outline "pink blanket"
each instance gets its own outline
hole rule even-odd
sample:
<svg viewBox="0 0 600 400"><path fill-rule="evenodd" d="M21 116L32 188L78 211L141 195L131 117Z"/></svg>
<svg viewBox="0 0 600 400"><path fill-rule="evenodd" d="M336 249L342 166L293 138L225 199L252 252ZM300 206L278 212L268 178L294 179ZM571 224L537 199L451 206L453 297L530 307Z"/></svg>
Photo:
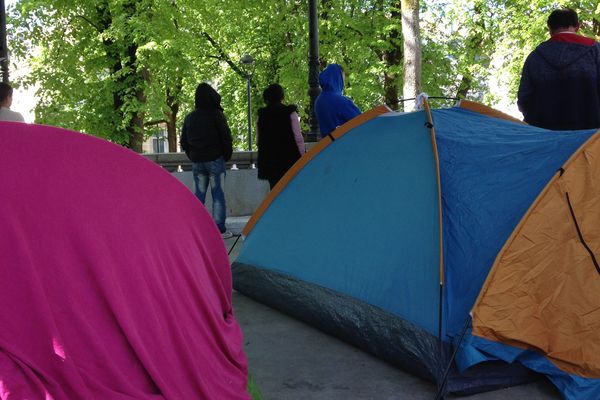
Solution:
<svg viewBox="0 0 600 400"><path fill-rule="evenodd" d="M233 316L231 300L231 274L226 250L216 227L198 199L166 171L127 149L90 136L45 126L0 122L0 317L0 399L103 399L246 399L247 367L242 347L242 333Z"/></svg>

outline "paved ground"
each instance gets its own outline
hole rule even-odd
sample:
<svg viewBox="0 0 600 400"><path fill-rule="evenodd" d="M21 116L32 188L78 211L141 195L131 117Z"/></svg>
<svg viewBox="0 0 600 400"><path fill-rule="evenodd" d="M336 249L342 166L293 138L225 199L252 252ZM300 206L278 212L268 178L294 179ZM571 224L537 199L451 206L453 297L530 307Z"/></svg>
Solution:
<svg viewBox="0 0 600 400"><path fill-rule="evenodd" d="M235 292L233 298L236 317L244 332L245 348L252 374L265 400L351 400L355 399L392 400L433 400L437 391L434 385L413 376L337 339ZM561 398L552 385L544 380L535 383L471 396L468 400L557 400ZM231 251L230 258L234 260L243 244L241 238L233 248L236 237L226 240L227 249ZM228 218L228 228L238 234L248 218Z"/></svg>

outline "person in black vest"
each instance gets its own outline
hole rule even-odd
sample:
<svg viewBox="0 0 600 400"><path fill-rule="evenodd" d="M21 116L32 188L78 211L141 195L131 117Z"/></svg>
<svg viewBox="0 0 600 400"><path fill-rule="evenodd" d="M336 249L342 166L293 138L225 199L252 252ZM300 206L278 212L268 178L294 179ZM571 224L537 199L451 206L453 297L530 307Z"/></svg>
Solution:
<svg viewBox="0 0 600 400"><path fill-rule="evenodd" d="M269 181L271 190L288 170L301 156L304 152L304 141L300 131L299 119L296 106L283 104L284 90L279 84L272 84L263 91L263 98L267 106L258 110L257 134L258 156L258 178Z"/></svg>

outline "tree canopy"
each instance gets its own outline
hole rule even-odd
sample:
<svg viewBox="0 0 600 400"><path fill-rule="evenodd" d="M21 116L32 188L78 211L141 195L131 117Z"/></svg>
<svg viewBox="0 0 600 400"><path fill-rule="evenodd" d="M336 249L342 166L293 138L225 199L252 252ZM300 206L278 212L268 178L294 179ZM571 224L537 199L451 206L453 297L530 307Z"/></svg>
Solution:
<svg viewBox="0 0 600 400"><path fill-rule="evenodd" d="M278 82L286 89L286 102L298 104L304 131L308 130L308 0L241 0L233 2L204 0L19 0L9 12L9 37L13 58L26 60L31 66L31 72L20 84L37 86L36 122L69 128L100 136L140 151L142 138L152 134L159 123L168 127L170 147L175 145L177 130L192 107L195 87L204 80L213 84L222 95L224 108L233 132L235 145L241 150L246 144L246 74L239 62L243 54L251 54L256 61L251 81L254 111L262 105L262 91L269 83ZM572 7L580 13L583 34L600 39L600 6L593 0L319 0L320 61L322 65L333 62L341 64L347 73L346 93L364 110L386 103L393 107L402 105L405 61L409 59L403 38L402 7L418 7L421 65L420 88L431 96L466 97L494 105L501 100L513 102L523 61L529 52L547 37L546 18L551 10L558 7Z"/></svg>

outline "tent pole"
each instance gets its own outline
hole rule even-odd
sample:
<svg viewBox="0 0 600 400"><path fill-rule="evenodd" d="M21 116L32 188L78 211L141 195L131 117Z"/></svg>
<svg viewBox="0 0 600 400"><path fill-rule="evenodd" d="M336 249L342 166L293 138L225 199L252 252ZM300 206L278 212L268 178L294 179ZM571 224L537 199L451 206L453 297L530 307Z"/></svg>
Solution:
<svg viewBox="0 0 600 400"><path fill-rule="evenodd" d="M454 349L451 357L445 369L438 391L436 395L435 400L444 400L446 393L446 388L448 376L452 365L466 333L471 324L471 319L469 315L462 330L461 335Z"/></svg>
<svg viewBox="0 0 600 400"><path fill-rule="evenodd" d="M438 324L438 340L439 352L438 356L440 368L440 374L441 372L441 367L444 363L444 351L442 338L443 332L443 305L444 283L443 241L442 216L442 209L440 167L439 157L438 152L432 113L428 100L425 98L423 105L427 117L427 121L426 125L430 132L432 146L436 167L436 172L438 195L439 229L439 283ZM445 386L444 380L442 379L439 389L443 392L443 386Z"/></svg>
<svg viewBox="0 0 600 400"><path fill-rule="evenodd" d="M238 241L242 235L240 234L234 236L238 236L237 237L233 245L229 250L228 252L228 256L229 256L235 247L238 242Z"/></svg>

